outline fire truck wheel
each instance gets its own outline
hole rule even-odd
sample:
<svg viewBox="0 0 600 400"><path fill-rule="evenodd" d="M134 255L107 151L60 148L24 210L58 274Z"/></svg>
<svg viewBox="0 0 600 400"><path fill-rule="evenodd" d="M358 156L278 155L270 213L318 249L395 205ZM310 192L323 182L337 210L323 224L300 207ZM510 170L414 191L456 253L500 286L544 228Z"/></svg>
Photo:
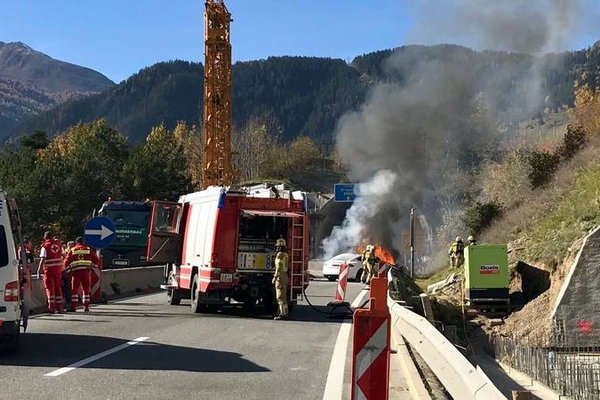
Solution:
<svg viewBox="0 0 600 400"><path fill-rule="evenodd" d="M199 281L198 274L195 274L192 281L191 292L191 308L192 312L197 313L199 313L203 311L203 305L200 304L199 299L198 290L199 286L198 283Z"/></svg>
<svg viewBox="0 0 600 400"><path fill-rule="evenodd" d="M167 289L166 293L167 295L167 300L168 304L173 305L179 305L181 301L181 294L180 290L176 289ZM173 276L173 272L171 271L168 276L167 283L171 283L176 281L175 280Z"/></svg>
<svg viewBox="0 0 600 400"><path fill-rule="evenodd" d="M263 303L265 308L265 312L268 314L275 315L277 308L275 300L274 295L271 291L269 297L268 293L263 299Z"/></svg>
<svg viewBox="0 0 600 400"><path fill-rule="evenodd" d="M256 303L256 298L255 298L249 297L251 298L247 298L243 303L243 310L246 312L251 312L254 310Z"/></svg>

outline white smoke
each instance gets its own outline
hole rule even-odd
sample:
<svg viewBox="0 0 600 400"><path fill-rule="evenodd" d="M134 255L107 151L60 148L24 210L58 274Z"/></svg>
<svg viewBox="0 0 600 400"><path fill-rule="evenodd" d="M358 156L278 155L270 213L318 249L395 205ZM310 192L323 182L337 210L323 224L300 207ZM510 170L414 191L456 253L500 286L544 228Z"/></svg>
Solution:
<svg viewBox="0 0 600 400"><path fill-rule="evenodd" d="M393 172L389 170L380 170L369 180L358 185L357 191L358 197L348 211L342 225L334 227L330 236L321 243L324 250L324 257L328 259L340 253L351 251L353 247L360 243L367 233L365 230L369 225L369 221L374 218L382 207L387 198L392 195L393 189L397 180L397 175Z"/></svg>

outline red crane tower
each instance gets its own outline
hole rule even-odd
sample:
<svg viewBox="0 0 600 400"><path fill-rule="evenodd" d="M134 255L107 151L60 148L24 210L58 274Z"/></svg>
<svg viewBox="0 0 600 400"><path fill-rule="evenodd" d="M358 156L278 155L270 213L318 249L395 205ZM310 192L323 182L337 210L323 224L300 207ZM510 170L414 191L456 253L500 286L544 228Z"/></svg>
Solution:
<svg viewBox="0 0 600 400"><path fill-rule="evenodd" d="M204 133L203 188L213 185L231 185L237 180L239 173L233 169L231 142L232 118L232 69L230 35L231 14L227 9L223 0L207 0L205 4L204 20L205 26L204 104Z"/></svg>

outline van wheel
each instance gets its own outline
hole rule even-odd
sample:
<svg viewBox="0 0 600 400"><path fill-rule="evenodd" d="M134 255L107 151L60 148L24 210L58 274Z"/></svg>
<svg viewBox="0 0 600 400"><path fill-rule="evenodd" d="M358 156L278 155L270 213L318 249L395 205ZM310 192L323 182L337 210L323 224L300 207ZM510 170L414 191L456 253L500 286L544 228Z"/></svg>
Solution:
<svg viewBox="0 0 600 400"><path fill-rule="evenodd" d="M181 291L178 289L167 289L167 300L168 304L173 305L179 305L181 301ZM169 284L174 281L174 279L173 272L171 271L168 276L167 280L167 284Z"/></svg>
<svg viewBox="0 0 600 400"><path fill-rule="evenodd" d="M335 276L326 276L327 280L331 282L333 282L337 280L337 277Z"/></svg>
<svg viewBox="0 0 600 400"><path fill-rule="evenodd" d="M199 281L198 274L195 274L192 281L191 292L190 296L191 300L191 309L193 313L199 313L203 311L204 311L203 307L204 306L200 304L199 299L199 295L198 291L199 287L198 282Z"/></svg>

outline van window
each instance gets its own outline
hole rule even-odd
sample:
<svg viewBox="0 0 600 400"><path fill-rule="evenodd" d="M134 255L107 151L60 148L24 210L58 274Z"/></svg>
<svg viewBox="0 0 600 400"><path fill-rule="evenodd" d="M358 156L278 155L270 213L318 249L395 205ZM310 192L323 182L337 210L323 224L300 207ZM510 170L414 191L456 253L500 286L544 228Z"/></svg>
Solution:
<svg viewBox="0 0 600 400"><path fill-rule="evenodd" d="M4 267L8 265L9 261L7 242L6 232L4 226L0 226L0 267Z"/></svg>

